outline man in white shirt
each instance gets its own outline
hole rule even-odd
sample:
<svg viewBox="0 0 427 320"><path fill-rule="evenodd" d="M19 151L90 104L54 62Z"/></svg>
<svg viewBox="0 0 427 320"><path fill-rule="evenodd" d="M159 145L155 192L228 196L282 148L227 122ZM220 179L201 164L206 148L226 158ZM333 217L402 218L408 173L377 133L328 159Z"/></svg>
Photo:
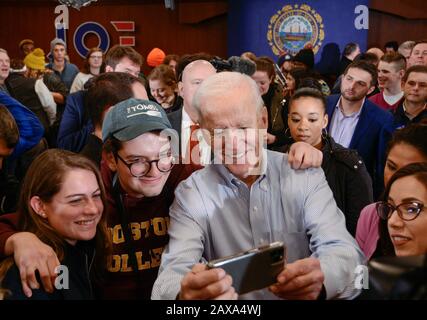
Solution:
<svg viewBox="0 0 427 320"><path fill-rule="evenodd" d="M181 155L183 163L196 163L204 165L210 163L211 153L210 147L203 139L201 130L197 130L198 121L197 114L192 105L193 95L202 82L211 75L215 74L216 70L211 63L205 60L197 60L188 64L183 70L181 80L178 84L179 93L183 100L183 108L169 115L169 119L173 127L178 133L180 137ZM199 155L196 154L200 151ZM190 150L190 144L192 148ZM191 151L191 160L190 158Z"/></svg>
<svg viewBox="0 0 427 320"><path fill-rule="evenodd" d="M398 53L388 53L381 58L378 67L378 81L381 92L370 97L369 100L386 110L395 110L400 103L403 97L403 92L401 86L402 79L406 69L406 60L404 56Z"/></svg>

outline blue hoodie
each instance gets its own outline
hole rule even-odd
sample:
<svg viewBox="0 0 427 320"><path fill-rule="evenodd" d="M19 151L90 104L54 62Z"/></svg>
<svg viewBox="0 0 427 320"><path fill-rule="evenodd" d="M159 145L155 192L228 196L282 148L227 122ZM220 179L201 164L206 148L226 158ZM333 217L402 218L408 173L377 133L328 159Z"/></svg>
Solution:
<svg viewBox="0 0 427 320"><path fill-rule="evenodd" d="M29 150L35 146L39 143L44 134L44 129L41 123L37 117L33 112L13 98L0 90L0 104L5 105L14 118L17 124L19 131L19 135L20 135L18 143L15 147L13 152L9 159L13 160L17 158L25 152Z"/></svg>

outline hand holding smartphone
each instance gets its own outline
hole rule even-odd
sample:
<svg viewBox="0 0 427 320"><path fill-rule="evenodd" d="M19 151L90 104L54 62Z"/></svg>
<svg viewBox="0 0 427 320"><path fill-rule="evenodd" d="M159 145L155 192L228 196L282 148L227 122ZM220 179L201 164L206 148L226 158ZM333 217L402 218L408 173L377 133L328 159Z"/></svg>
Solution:
<svg viewBox="0 0 427 320"><path fill-rule="evenodd" d="M233 278L233 286L238 294L244 294L256 290L262 289L271 285L277 282L276 278L285 267L286 248L282 242L275 242L268 245L255 248L230 256L210 261L207 265L209 269L214 268L221 268Z"/></svg>

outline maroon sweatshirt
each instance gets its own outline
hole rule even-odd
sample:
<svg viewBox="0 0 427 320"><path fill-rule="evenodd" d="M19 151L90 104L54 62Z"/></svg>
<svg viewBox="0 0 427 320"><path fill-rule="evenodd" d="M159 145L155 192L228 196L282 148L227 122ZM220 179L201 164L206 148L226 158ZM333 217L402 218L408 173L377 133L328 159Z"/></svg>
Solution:
<svg viewBox="0 0 427 320"><path fill-rule="evenodd" d="M137 199L126 195L122 195L124 205L128 218L132 240L130 244L125 243L122 229L120 216L114 199L112 182L113 174L103 161L101 167L101 171L106 190L108 204L106 210L108 228L111 236L113 253L109 261L107 277L101 287L96 290L101 299L150 299L152 287L158 274L163 248L168 242L169 208L174 199L174 191L177 185L191 175L191 173L200 168L196 166L182 165L177 165L173 168L161 194L155 197ZM0 216L0 257L4 257L4 249L7 238L16 232L18 217L17 213ZM129 257L129 252L134 252L139 271L133 270Z"/></svg>

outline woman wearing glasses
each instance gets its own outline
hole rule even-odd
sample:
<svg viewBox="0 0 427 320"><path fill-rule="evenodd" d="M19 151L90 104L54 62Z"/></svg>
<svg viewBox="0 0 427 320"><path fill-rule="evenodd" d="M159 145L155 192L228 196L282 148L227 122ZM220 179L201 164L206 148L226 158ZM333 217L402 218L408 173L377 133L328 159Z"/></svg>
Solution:
<svg viewBox="0 0 427 320"><path fill-rule="evenodd" d="M390 179L385 191L384 200L376 205L378 214L381 219L380 224L380 234L379 243L383 255L409 256L427 254L427 216L426 212L427 196L427 162L423 163L414 163L404 167L395 173Z"/></svg>
<svg viewBox="0 0 427 320"><path fill-rule="evenodd" d="M392 139L389 144L384 172L384 185L388 184L393 174L401 168L409 164L419 162L427 162L427 141L425 137L427 136L427 125L418 124L409 126L395 132ZM358 243L368 260L372 258L384 255L378 243L379 237L379 218L376 207L376 202L365 207L361 212L357 226L356 235L356 239Z"/></svg>
<svg viewBox="0 0 427 320"><path fill-rule="evenodd" d="M92 77L104 72L103 68L104 64L103 63L103 51L99 48L95 47L90 49L85 58L83 70L77 74L71 86L70 93L73 93L84 89L85 83Z"/></svg>

